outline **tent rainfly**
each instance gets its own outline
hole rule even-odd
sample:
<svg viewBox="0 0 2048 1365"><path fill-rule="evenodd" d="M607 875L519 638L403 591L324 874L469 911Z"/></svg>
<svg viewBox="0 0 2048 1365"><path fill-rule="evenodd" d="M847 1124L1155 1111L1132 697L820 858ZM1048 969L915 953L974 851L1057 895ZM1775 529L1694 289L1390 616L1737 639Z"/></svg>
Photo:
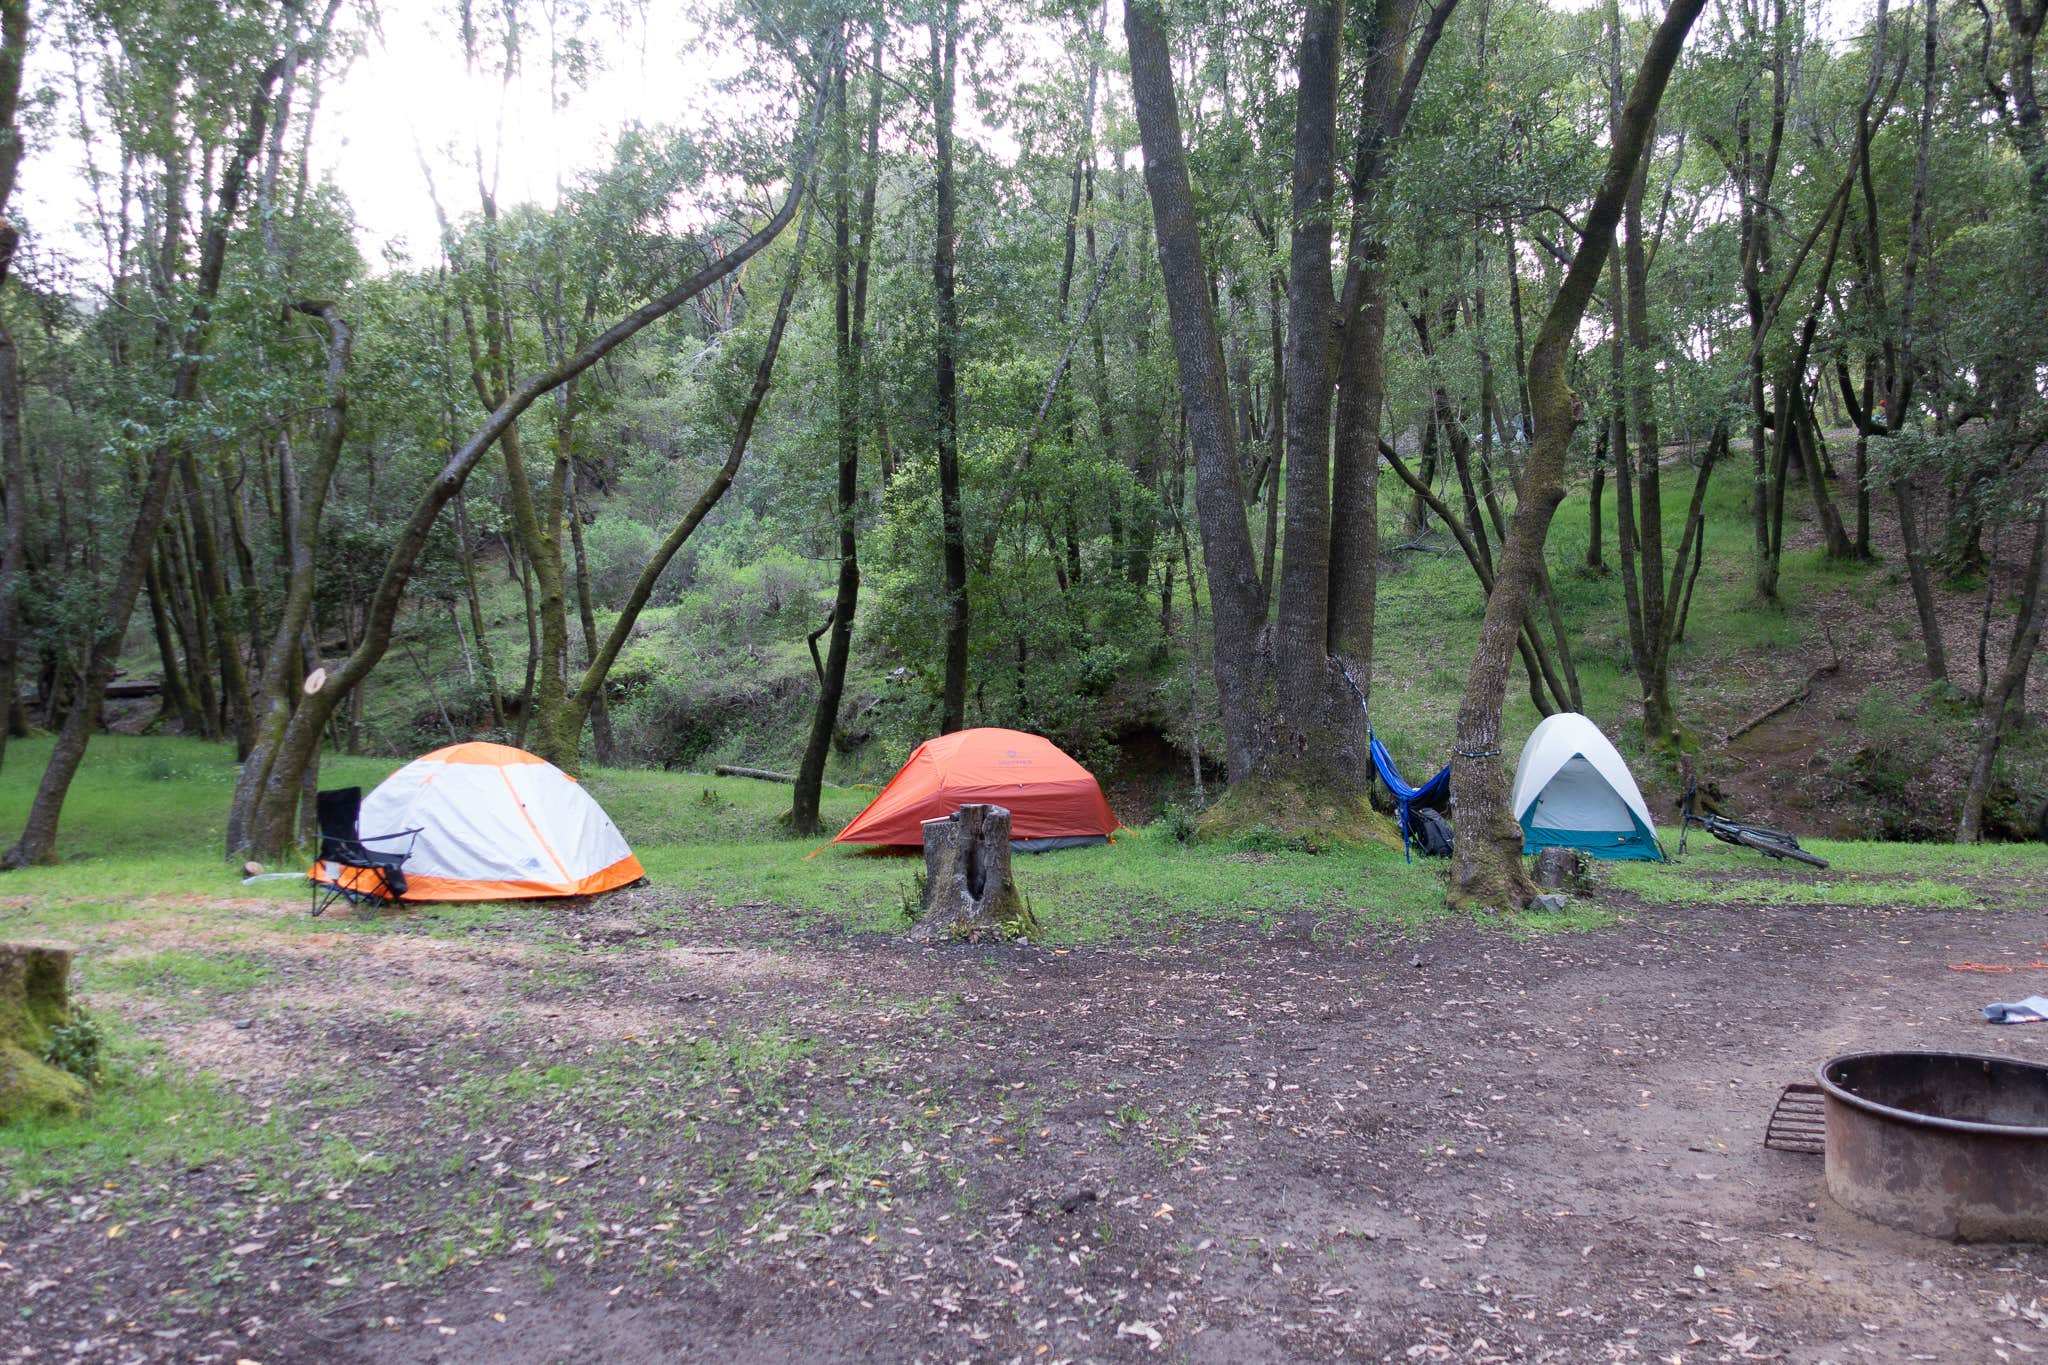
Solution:
<svg viewBox="0 0 2048 1365"><path fill-rule="evenodd" d="M643 869L605 811L574 779L534 754L506 745L472 741L433 751L404 766L363 799L358 825L366 836L418 828L420 832L405 867L408 901L476 901L597 894L642 879ZM314 880L326 882L341 871L322 863L312 870Z"/></svg>
<svg viewBox="0 0 2048 1365"><path fill-rule="evenodd" d="M876 799L837 835L833 842L879 845L922 846L922 821L950 817L962 804L985 803L1006 807L1012 815L1012 848L1028 852L1106 842L1118 825L1094 776L1072 757L1044 737L1002 728L975 728L940 736L921 743Z"/></svg>
<svg viewBox="0 0 2048 1365"><path fill-rule="evenodd" d="M1518 763L1512 793L1512 810L1524 833L1524 853L1533 853L1545 847L1573 848L1599 859L1662 860L1663 856L1646 803L1625 762L1598 727L1582 714L1565 712L1546 717L1529 736Z"/></svg>

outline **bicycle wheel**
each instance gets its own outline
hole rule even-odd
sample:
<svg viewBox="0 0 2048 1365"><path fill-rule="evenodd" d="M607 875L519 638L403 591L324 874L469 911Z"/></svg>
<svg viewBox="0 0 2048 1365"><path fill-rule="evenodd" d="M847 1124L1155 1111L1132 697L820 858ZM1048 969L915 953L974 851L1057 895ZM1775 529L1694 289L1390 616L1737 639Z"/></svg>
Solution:
<svg viewBox="0 0 2048 1365"><path fill-rule="evenodd" d="M1827 860L1793 844L1781 843L1746 830L1736 835L1736 841L1767 856L1787 858L1821 869L1831 866Z"/></svg>

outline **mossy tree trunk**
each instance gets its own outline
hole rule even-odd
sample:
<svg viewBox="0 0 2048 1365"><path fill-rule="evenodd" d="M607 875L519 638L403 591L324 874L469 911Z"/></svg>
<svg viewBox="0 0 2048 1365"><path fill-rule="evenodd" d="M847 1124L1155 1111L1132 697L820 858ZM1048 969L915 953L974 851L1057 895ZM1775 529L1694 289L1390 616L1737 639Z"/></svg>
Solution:
<svg viewBox="0 0 2048 1365"><path fill-rule="evenodd" d="M1335 804L1338 827L1369 824L1367 726L1351 684L1370 693L1372 611L1378 543L1376 493L1386 305L1385 253L1377 240L1378 194L1423 69L1454 5L1436 4L1420 27L1407 0L1376 0L1364 28L1366 77L1358 109L1349 240L1340 301L1331 300L1336 128L1346 18L1341 3L1311 4L1297 48L1297 93L1285 308L1288 326L1274 368L1285 377L1284 407L1276 401L1273 425L1286 469L1285 541L1275 582L1264 583L1245 522L1244 477L1188 171L1165 17L1152 3L1132 3L1125 10L1135 109L1196 479L1196 498L1215 638L1214 666L1231 788L1217 827L1325 825Z"/></svg>
<svg viewBox="0 0 2048 1365"><path fill-rule="evenodd" d="M67 993L72 953L66 949L41 945L0 943L0 1127L19 1117L75 1111L87 1094L84 1082L43 1060L54 1029L73 1021Z"/></svg>
<svg viewBox="0 0 2048 1365"><path fill-rule="evenodd" d="M1522 835L1509 810L1507 773L1503 758L1502 714L1510 662L1520 639L1552 518L1563 494L1569 444L1581 413L1566 374L1574 338L1605 264L1637 166L1650 143L1656 112L1687 35L1706 0L1674 0L1650 41L1620 118L1616 122L1604 177L1585 220L1585 232L1533 345L1529 375L1535 431L1517 510L1498 557L1495 586L1487 601L1480 637L1458 712L1452 783L1459 821L1448 900L1453 907L1522 908L1536 895L1521 858Z"/></svg>

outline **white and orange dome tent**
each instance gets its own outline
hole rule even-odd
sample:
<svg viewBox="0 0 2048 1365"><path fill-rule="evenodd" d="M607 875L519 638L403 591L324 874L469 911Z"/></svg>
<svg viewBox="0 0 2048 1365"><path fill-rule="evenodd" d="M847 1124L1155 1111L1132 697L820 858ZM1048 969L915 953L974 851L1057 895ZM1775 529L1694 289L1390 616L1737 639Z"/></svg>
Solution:
<svg viewBox="0 0 2048 1365"><path fill-rule="evenodd" d="M471 741L433 751L404 766L363 799L358 824L364 836L418 829L404 869L407 901L473 901L597 894L642 879L644 870L605 811L572 777L535 755L507 745ZM310 874L317 883L350 874L322 862Z"/></svg>

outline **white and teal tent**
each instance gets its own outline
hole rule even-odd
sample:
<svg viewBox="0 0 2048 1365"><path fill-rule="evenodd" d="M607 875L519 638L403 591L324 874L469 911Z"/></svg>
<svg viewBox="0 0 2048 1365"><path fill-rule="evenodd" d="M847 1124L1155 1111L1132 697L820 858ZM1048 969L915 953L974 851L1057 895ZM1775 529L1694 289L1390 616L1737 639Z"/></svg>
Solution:
<svg viewBox="0 0 2048 1365"><path fill-rule="evenodd" d="M1517 766L1511 808L1524 833L1525 854L1547 847L1573 848L1602 859L1662 860L1663 856L1646 804L1625 762L1597 726L1584 715L1566 712L1543 719L1527 740Z"/></svg>

